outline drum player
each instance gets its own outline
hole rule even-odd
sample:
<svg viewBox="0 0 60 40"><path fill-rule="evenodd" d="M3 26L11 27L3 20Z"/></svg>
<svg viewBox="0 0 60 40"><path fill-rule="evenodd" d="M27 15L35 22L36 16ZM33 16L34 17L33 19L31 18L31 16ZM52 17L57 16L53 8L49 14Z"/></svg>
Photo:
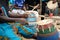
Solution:
<svg viewBox="0 0 60 40"><path fill-rule="evenodd" d="M5 37L6 37L10 40L21 40L21 38L17 36L14 32L13 27L12 29L11 25L8 24L8 22L21 21L25 19L17 18L10 18L5 16L1 16L2 12L3 13L1 9L1 6L0 8L0 36ZM4 40L4 39L3 38L3 40Z"/></svg>
<svg viewBox="0 0 60 40"><path fill-rule="evenodd" d="M12 17L15 17L15 18L18 17L18 18L25 18L25 15L27 17L27 15L26 14L24 14L24 10L22 10L23 9L24 3L25 0L15 0L14 9L12 10L12 13L10 13L10 17L12 16ZM34 31L27 27L25 26L22 27L25 28L25 30L28 30L28 33L30 32L31 34L26 35L25 31L19 27L19 25L15 27L18 27L17 29L18 29L18 33L23 34L25 37L28 37L29 36L29 37L33 37L34 39L36 36L35 32L33 32ZM19 23L17 23L18 25ZM24 8L26 8L24 7ZM26 10L26 9L25 9ZM17 11L17 12L16 11ZM16 12L16 13L15 12ZM23 31L22 30L23 30ZM24 33L25 33L25 34Z"/></svg>
<svg viewBox="0 0 60 40"><path fill-rule="evenodd" d="M0 22L1 20L0 25L0 30L1 28L0 32L0 36L5 36L9 38L11 40L21 40L21 38L17 36L14 32L11 27L12 26L7 23L8 22L13 22L17 21L15 22L19 21L23 23L25 23L27 21L23 18L14 18L3 16L0 15L0 20L1 18ZM31 35L29 36L33 37L35 35L33 31L30 29L26 27L24 28L27 28L28 31L31 32ZM21 33L21 29L20 31L19 29L20 33L24 34L23 33L22 31ZM1 10L0 9L0 11L1 11ZM4 21L3 22L3 20L4 20Z"/></svg>

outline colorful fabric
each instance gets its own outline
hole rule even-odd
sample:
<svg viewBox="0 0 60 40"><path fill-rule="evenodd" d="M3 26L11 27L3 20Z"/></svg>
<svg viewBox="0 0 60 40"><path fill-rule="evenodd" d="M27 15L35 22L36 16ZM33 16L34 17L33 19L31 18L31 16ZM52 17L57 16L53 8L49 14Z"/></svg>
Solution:
<svg viewBox="0 0 60 40"><path fill-rule="evenodd" d="M8 1L12 4L15 4L15 0L10 0Z"/></svg>
<svg viewBox="0 0 60 40"><path fill-rule="evenodd" d="M14 24L10 24L5 22L6 23L0 23L0 36L6 37L10 39L11 40L20 40L22 39L15 34L13 29L12 26L15 26L18 30L19 33L26 37L29 37L27 36L32 37L33 36L35 32L34 32L29 28L20 24L21 23L17 23L15 22Z"/></svg>
<svg viewBox="0 0 60 40"><path fill-rule="evenodd" d="M9 6L10 4L14 5L15 4L15 0L9 0Z"/></svg>
<svg viewBox="0 0 60 40"><path fill-rule="evenodd" d="M20 38L16 35L11 27L12 26L6 23L0 23L0 36L6 37L10 39L8 40L21 40L21 38Z"/></svg>
<svg viewBox="0 0 60 40"><path fill-rule="evenodd" d="M25 25L24 26L19 23L15 23L14 25L18 30L19 33L23 35L23 36L28 38L29 35L29 38L33 36L35 32L31 29Z"/></svg>
<svg viewBox="0 0 60 40"><path fill-rule="evenodd" d="M4 37L0 36L0 40L10 40L6 37Z"/></svg>
<svg viewBox="0 0 60 40"><path fill-rule="evenodd" d="M0 36L2 37L6 37L10 39L8 40L20 40L22 39L15 34L13 29L11 25L10 25L6 22L0 22ZM7 15L5 10L4 7L2 7L5 13L4 13L7 18L8 16L6 16L6 14ZM3 38L3 40L4 40L4 39Z"/></svg>
<svg viewBox="0 0 60 40"><path fill-rule="evenodd" d="M24 4L25 0L15 0L15 4L19 6L18 7L22 8Z"/></svg>

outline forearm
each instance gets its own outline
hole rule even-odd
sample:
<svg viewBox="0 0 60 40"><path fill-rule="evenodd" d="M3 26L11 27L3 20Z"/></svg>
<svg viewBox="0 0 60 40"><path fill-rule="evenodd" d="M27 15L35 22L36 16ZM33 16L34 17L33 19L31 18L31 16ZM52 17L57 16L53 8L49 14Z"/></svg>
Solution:
<svg viewBox="0 0 60 40"><path fill-rule="evenodd" d="M29 16L26 14L9 14L9 17L14 18L27 18Z"/></svg>
<svg viewBox="0 0 60 40"><path fill-rule="evenodd" d="M27 21L23 18L11 18L4 16L0 16L0 19L2 19L6 21L15 22L15 21L18 22L24 22L22 21L26 22Z"/></svg>

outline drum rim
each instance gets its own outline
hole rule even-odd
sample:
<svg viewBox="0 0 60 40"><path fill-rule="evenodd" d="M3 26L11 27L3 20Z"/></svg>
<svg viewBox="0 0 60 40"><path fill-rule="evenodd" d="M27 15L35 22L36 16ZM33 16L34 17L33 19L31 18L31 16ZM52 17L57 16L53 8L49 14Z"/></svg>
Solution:
<svg viewBox="0 0 60 40"><path fill-rule="evenodd" d="M53 23L53 20L52 19L45 19L38 22L37 22L38 25L46 25L51 23ZM50 20L46 22L49 22L49 23L47 23L45 22L46 20ZM43 24L41 24L42 22ZM44 20L45 20L45 21ZM49 21L50 21L50 22ZM44 23L45 22L45 23Z"/></svg>

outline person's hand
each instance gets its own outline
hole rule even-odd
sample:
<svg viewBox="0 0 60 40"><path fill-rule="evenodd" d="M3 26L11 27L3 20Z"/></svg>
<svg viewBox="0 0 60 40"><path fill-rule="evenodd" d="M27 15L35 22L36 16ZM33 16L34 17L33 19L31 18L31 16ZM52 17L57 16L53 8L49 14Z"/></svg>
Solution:
<svg viewBox="0 0 60 40"><path fill-rule="evenodd" d="M24 17L27 18L28 16L28 14L24 14Z"/></svg>
<svg viewBox="0 0 60 40"><path fill-rule="evenodd" d="M18 18L16 19L15 20L15 21L20 22L26 22L26 19L24 18Z"/></svg>
<svg viewBox="0 0 60 40"><path fill-rule="evenodd" d="M19 18L21 19L18 18L14 21L16 22L20 23L19 22L22 24L28 24L28 23L25 18Z"/></svg>

